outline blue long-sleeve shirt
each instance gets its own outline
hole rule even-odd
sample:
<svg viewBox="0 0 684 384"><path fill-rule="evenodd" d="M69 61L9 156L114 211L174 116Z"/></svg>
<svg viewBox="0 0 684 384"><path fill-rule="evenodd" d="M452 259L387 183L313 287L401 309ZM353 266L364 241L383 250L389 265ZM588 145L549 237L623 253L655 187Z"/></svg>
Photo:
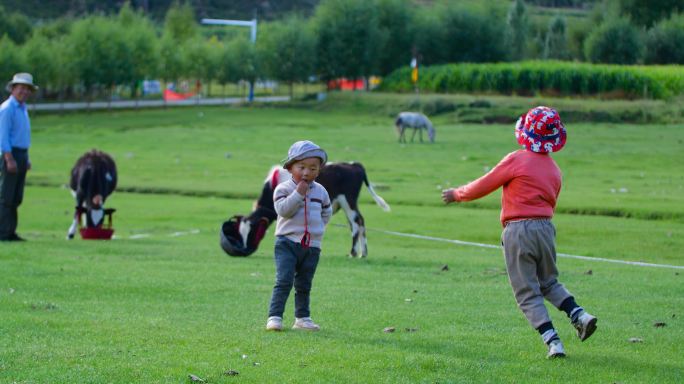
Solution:
<svg viewBox="0 0 684 384"><path fill-rule="evenodd" d="M30 147L30 122L26 105L17 101L14 96L10 96L7 100L0 105L0 150L2 153L11 152L12 147L27 149Z"/></svg>

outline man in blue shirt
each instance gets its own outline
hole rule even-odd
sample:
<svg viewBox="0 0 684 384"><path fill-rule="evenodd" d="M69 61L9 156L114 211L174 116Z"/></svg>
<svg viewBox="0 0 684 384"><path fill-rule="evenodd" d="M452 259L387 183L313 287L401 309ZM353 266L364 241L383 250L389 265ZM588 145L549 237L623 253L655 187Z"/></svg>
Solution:
<svg viewBox="0 0 684 384"><path fill-rule="evenodd" d="M0 161L0 241L23 241L24 239L17 235L16 230L18 222L18 206L22 203L26 174L31 167L28 154L30 143L30 122L25 102L38 87L33 84L33 76L28 73L16 73L5 89L12 94L5 102L0 105L0 150L2 154Z"/></svg>

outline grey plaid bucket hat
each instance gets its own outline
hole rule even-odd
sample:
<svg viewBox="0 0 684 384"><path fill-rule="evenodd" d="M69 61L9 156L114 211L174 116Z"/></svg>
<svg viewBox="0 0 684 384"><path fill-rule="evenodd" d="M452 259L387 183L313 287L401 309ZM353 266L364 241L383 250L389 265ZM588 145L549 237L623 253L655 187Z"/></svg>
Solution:
<svg viewBox="0 0 684 384"><path fill-rule="evenodd" d="M327 153L316 144L307 140L295 142L289 149L287 158L282 161L284 168L289 168L294 162L311 157L317 157L321 159L321 165L323 166L327 161Z"/></svg>

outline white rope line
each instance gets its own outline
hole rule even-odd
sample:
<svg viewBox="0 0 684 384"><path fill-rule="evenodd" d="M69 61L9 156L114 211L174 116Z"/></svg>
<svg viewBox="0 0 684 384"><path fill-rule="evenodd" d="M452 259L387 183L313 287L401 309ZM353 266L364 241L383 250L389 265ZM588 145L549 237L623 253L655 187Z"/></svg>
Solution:
<svg viewBox="0 0 684 384"><path fill-rule="evenodd" d="M164 235L167 237L177 237L189 235L199 234L201 230L197 229L192 229L188 231L179 231ZM145 233L141 234L137 234L129 236L128 239L136 240L137 239L149 238L153 236L153 235L148 233Z"/></svg>
<svg viewBox="0 0 684 384"><path fill-rule="evenodd" d="M464 241L460 240L440 238L431 236L427 236L393 231L366 228L370 230L396 236L413 238L425 240L444 242L453 244L478 247L483 248L489 248L500 249L503 247L496 245L488 244ZM557 253L557 256L567 258L577 259L591 261L597 261L646 267L651 267L675 269L684 269L684 266L649 263L604 258L598 257L593 257L561 253Z"/></svg>
<svg viewBox="0 0 684 384"><path fill-rule="evenodd" d="M168 235L170 237L176 237L188 235L193 234L199 234L201 230L197 229L193 229L193 230L181 232L175 232Z"/></svg>

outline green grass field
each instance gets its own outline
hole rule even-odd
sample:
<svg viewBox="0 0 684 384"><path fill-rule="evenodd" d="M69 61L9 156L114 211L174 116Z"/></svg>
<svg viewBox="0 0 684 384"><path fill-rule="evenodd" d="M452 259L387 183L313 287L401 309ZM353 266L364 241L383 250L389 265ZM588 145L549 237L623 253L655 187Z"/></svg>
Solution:
<svg viewBox="0 0 684 384"><path fill-rule="evenodd" d="M457 125L448 114L436 119L437 143L398 145L390 116L361 109L223 108L219 107L43 116L33 117L32 170L21 211L19 233L30 241L19 244L0 244L0 383L189 383L191 373L210 383L330 383L515 383L526 382L674 383L684 381L683 345L684 269L648 267L560 257L561 280L599 320L597 334L580 344L563 313L550 309L569 356L565 360L546 361L544 345L515 305L500 250L396 236L391 231L495 245L499 243L499 193L474 203L445 207L440 200L440 189L473 180L515 148L512 125ZM564 171L564 184L555 219L559 253L684 267L684 171L684 126L566 123L569 133L568 146L554 157ZM351 240L343 215L336 215L326 233L322 257L312 290L312 316L323 327L319 333L268 333L264 329L274 275L272 228L256 253L247 258L228 258L218 246L219 224L235 213L248 213L270 166L280 161L293 141L310 138L327 149L332 161L362 161L378 191L393 208L389 214L374 205L367 191L362 191L361 208L369 228L369 258L348 259ZM118 210L114 218L117 239L108 242L64 241L74 203L66 187L70 167L79 155L94 146L113 154L118 164L120 188L107 203ZM286 325L293 320L291 299L286 310ZM395 333L383 333L384 327L396 327Z"/></svg>

